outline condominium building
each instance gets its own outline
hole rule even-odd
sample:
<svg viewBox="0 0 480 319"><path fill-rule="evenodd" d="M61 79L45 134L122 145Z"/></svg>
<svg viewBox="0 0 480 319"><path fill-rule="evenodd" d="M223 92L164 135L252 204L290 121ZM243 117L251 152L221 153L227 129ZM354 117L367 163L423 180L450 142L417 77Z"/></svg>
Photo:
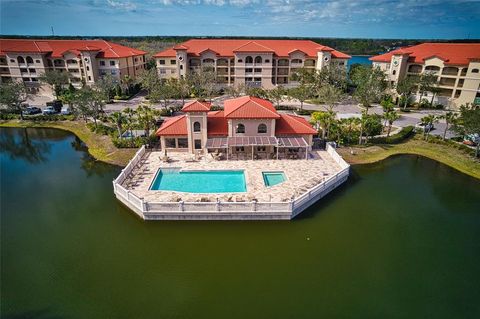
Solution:
<svg viewBox="0 0 480 319"><path fill-rule="evenodd" d="M345 67L350 56L326 46L307 40L300 40L218 39L192 39L161 52L155 55L157 69L160 78L180 78L203 67L212 67L216 75L217 83L222 86L245 84L245 85L270 89L278 85L289 87L298 84L291 80L291 75L300 68L308 68L314 70L319 70L330 64L337 64Z"/></svg>
<svg viewBox="0 0 480 319"><path fill-rule="evenodd" d="M145 52L102 40L41 40L19 39L0 39L0 81L23 81L31 93L38 92L47 88L39 84L38 79L46 70L56 70L69 73L71 83L77 87L83 84L92 85L101 77L110 74L115 80L127 75L134 78L145 70Z"/></svg>
<svg viewBox="0 0 480 319"><path fill-rule="evenodd" d="M437 103L442 104L449 108L457 108L461 105L468 103L480 104L480 43L425 43L414 46L401 48L384 54L375 56L370 58L374 66L378 67L386 73L393 87L402 79L409 76L417 76L427 72L437 75L439 92L435 98ZM419 100L420 94L418 91L415 96L415 100ZM426 98L431 98L433 93L428 93Z"/></svg>

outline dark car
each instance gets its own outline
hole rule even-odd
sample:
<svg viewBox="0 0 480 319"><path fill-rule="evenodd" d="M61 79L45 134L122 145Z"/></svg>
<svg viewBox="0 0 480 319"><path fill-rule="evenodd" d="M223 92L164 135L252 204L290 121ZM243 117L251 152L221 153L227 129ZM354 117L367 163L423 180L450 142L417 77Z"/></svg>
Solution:
<svg viewBox="0 0 480 319"><path fill-rule="evenodd" d="M32 106L28 106L22 113L25 115L32 115L42 113L42 110L38 107Z"/></svg>
<svg viewBox="0 0 480 319"><path fill-rule="evenodd" d="M63 106L62 102L58 100L53 100L55 101L47 102L46 105L48 107L53 107L56 113L60 113Z"/></svg>

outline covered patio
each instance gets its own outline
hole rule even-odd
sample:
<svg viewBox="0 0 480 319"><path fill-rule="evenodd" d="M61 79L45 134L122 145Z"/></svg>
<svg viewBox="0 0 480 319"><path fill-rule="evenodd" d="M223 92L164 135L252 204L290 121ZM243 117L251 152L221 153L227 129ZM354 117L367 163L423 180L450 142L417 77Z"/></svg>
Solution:
<svg viewBox="0 0 480 319"><path fill-rule="evenodd" d="M285 137L245 136L239 137L227 137L211 138L207 139L206 148L208 152L217 160L226 159L240 160L273 159L308 159L308 150L310 146L303 137Z"/></svg>

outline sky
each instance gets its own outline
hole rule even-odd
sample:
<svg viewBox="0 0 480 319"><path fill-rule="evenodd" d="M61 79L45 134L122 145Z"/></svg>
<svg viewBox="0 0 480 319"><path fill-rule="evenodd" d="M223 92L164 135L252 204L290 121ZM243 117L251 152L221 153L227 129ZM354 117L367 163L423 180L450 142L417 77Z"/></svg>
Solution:
<svg viewBox="0 0 480 319"><path fill-rule="evenodd" d="M142 36L146 35L221 36L278 36L303 37L382 38L447 39L480 39L480 0L349 0L91 0L0 0L0 35L51 35L53 26L55 35L86 36Z"/></svg>

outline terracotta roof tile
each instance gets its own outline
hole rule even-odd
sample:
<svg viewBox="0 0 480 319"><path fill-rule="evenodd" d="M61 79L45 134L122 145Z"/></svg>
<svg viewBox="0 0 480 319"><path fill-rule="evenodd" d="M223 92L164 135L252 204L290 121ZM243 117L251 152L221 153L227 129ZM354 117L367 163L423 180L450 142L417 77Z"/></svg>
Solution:
<svg viewBox="0 0 480 319"><path fill-rule="evenodd" d="M0 50L2 53L9 52L18 52L41 53L49 54L53 57L62 57L65 53L70 52L78 55L78 52L83 51L98 51L97 57L102 58L120 58L140 55L144 55L146 52L106 41L102 40L47 40L13 39L0 39Z"/></svg>
<svg viewBox="0 0 480 319"><path fill-rule="evenodd" d="M176 116L168 119L164 121L160 127L156 132L157 137L158 136L165 135L163 136L183 135L187 135L186 115L179 115L181 116Z"/></svg>
<svg viewBox="0 0 480 319"><path fill-rule="evenodd" d="M287 114L280 114L281 118L276 121L275 131L275 135L304 135L317 134L317 132L304 117Z"/></svg>
<svg viewBox="0 0 480 319"><path fill-rule="evenodd" d="M270 101L254 97L248 96L245 96L237 98L224 101L225 118L234 118L241 119L254 118L258 119L265 118L271 118L275 119L280 118L280 116Z"/></svg>
<svg viewBox="0 0 480 319"><path fill-rule="evenodd" d="M192 101L185 104L182 109L183 112L207 112L210 110L211 104L207 102L202 102L198 101L194 100L196 101Z"/></svg>
<svg viewBox="0 0 480 319"><path fill-rule="evenodd" d="M207 118L207 127L208 131L207 134L209 137L212 136L228 136L228 121L224 116L224 112L222 111L213 111L208 113Z"/></svg>
<svg viewBox="0 0 480 319"><path fill-rule="evenodd" d="M280 57L288 57L293 51L298 50L303 52L309 57L317 57L318 51L330 51L334 58L350 59L349 55L335 50L329 47L307 40L275 40L253 39L192 39L156 54L155 57L171 57L176 55L174 50L178 49L187 50L188 54L196 56L207 49L214 51L220 56L226 57L230 57L234 56L234 52L270 52Z"/></svg>
<svg viewBox="0 0 480 319"><path fill-rule="evenodd" d="M423 64L428 58L437 57L443 60L445 64L454 65L468 65L471 60L476 60L480 59L480 43L424 43L414 46L401 48L387 53L371 57L370 60L374 62L390 62L393 55L398 54L409 54L409 62L418 63Z"/></svg>

